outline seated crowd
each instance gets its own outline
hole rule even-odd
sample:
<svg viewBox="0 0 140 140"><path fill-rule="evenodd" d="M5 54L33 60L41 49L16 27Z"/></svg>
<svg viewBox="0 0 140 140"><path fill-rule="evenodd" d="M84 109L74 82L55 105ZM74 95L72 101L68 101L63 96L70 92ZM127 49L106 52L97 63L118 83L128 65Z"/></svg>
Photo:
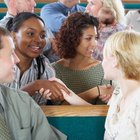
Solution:
<svg viewBox="0 0 140 140"><path fill-rule="evenodd" d="M140 90L140 73L139 75L140 67L139 62L140 58L137 53L140 48L140 36L138 23L140 23L140 11L138 10L134 12L130 11L125 16L125 10L121 0L116 1L112 0L88 0L87 6L85 7L79 5L80 0L60 0L43 6L39 16L33 12L36 4L34 0L25 1L21 0L4 0L7 6L8 10L5 17L0 20L0 64L3 69L0 73L0 108L6 115L5 104L9 108L10 112L16 108L14 116L14 121L5 119L6 124L9 126L9 136L13 139L18 140L17 131L19 128L30 127L29 132L24 134L26 139L38 139L40 135L44 136L44 139L61 140L66 139L66 136L49 124L45 118L37 104L42 105L86 105L109 104L110 106L105 125L105 140L115 139L116 140L132 139L136 140L140 137L138 133L139 127L138 123L139 111L138 93ZM37 117L27 116L26 121L31 125L25 124L18 126L18 123L15 129L14 124L18 116L15 115L19 111L19 116L23 116L19 121L24 122L25 120L24 116L20 110L19 104L21 104L26 113L33 113L34 115L41 113L42 116ZM48 129L48 133L42 135L46 132L42 129ZM36 131L40 125L41 131L37 132ZM124 130L128 130L128 134L124 134ZM133 18L133 13L136 17L132 20L131 15ZM10 109L9 105L12 103L13 105ZM39 126L35 125L39 120ZM30 96L27 95L23 92L27 92ZM35 101L35 102L29 97L31 96ZM8 114L6 118L11 118ZM29 101L30 105L25 102ZM7 95L9 91L11 95ZM133 112L134 116L129 112ZM133 123L136 127L132 127ZM128 119L131 118L131 123ZM126 124L130 125L128 128ZM123 130L118 129L122 127ZM4 99L6 96L6 102ZM129 105L129 111L127 108Z"/></svg>

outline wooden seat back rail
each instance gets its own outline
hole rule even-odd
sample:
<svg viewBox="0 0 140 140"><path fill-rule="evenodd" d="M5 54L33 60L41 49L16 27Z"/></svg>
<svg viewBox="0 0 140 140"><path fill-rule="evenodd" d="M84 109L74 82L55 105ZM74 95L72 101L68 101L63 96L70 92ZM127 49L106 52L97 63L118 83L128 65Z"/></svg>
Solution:
<svg viewBox="0 0 140 140"><path fill-rule="evenodd" d="M51 117L66 116L105 116L107 115L108 107L107 105L97 105L85 106L81 106L65 105L57 106L53 105L55 106L41 106L42 109L46 116Z"/></svg>

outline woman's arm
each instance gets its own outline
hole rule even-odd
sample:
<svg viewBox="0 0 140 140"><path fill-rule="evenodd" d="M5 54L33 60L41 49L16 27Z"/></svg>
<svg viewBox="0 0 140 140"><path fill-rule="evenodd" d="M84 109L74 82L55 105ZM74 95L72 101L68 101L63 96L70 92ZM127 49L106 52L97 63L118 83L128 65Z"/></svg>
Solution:
<svg viewBox="0 0 140 140"><path fill-rule="evenodd" d="M111 86L102 85L100 86L97 87L99 88L95 87L90 89L84 92L78 94L78 96L82 98L88 102L93 102L91 101L99 96L100 99L104 102L108 102L108 101L110 98L113 92L113 87Z"/></svg>
<svg viewBox="0 0 140 140"><path fill-rule="evenodd" d="M42 88L46 90L48 90L52 93L50 97L51 97L51 101L52 100L55 102L59 101L63 101L64 100L61 90L63 90L68 94L69 94L69 90L62 84L60 82L47 80L36 80L32 82L31 82L20 89L22 89L24 91L28 92L30 96L34 95L36 92L37 91L38 91Z"/></svg>

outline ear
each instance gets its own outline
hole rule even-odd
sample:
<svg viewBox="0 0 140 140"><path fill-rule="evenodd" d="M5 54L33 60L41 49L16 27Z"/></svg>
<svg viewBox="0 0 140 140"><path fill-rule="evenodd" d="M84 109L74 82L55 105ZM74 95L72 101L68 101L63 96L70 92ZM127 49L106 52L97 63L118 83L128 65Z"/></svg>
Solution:
<svg viewBox="0 0 140 140"><path fill-rule="evenodd" d="M10 33L12 38L15 44L16 40L16 36L15 32L11 31L13 32Z"/></svg>

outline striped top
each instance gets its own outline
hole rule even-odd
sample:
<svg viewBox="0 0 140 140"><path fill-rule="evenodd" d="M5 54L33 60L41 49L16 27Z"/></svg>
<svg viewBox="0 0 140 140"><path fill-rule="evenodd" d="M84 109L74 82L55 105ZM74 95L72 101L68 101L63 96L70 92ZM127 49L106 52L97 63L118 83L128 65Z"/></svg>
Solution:
<svg viewBox="0 0 140 140"><path fill-rule="evenodd" d="M33 81L37 80L38 70L36 59L33 59L32 63L30 68L23 73L22 77L20 77L20 70L16 64L15 69L15 77L13 82L9 84L4 84L7 86L12 88L19 89ZM50 64L48 60L45 56L41 56L44 57L42 58L46 60L44 61L45 69L45 70L40 79L45 79L47 80L52 77L55 77L55 72ZM40 94L38 93L34 95L33 97L37 102L40 97ZM38 104L46 104L46 99L42 98L41 102Z"/></svg>

